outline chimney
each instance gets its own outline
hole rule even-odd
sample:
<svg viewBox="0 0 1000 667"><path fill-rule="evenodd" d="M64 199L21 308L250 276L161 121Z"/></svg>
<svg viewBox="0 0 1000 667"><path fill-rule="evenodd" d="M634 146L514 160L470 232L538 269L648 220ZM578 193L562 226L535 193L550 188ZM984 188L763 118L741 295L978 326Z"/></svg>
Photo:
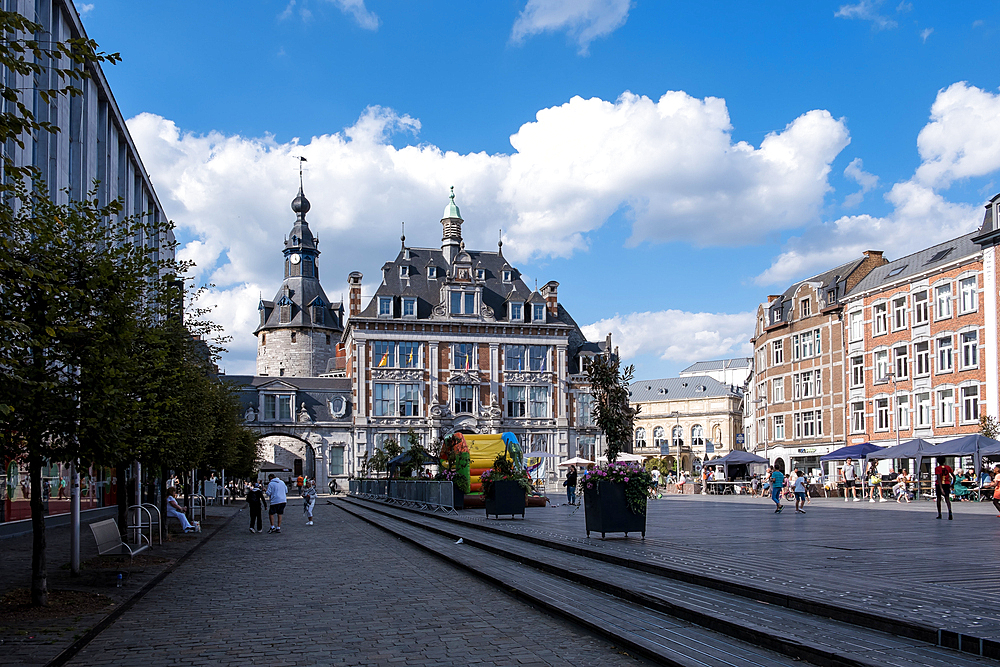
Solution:
<svg viewBox="0 0 1000 667"><path fill-rule="evenodd" d="M769 295L768 298L768 303L770 303L777 299L778 299L782 296L780 295Z"/></svg>
<svg viewBox="0 0 1000 667"><path fill-rule="evenodd" d="M363 275L359 272L355 271L350 273L348 278L349 286L349 317L353 317L359 315L361 311L362 287L362 281Z"/></svg>
<svg viewBox="0 0 1000 667"><path fill-rule="evenodd" d="M541 294L545 299L548 313L551 318L558 318L558 305L557 292L559 283L555 281L550 281L541 288Z"/></svg>
<svg viewBox="0 0 1000 667"><path fill-rule="evenodd" d="M879 260L881 260L883 256L883 251L875 250L866 250L863 254L868 258Z"/></svg>

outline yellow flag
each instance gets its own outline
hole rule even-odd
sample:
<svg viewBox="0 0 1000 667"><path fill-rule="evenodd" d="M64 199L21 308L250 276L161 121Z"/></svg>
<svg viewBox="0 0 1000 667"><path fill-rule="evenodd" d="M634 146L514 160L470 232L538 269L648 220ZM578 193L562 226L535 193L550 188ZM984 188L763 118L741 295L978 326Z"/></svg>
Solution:
<svg viewBox="0 0 1000 667"><path fill-rule="evenodd" d="M387 366L388 358L388 352L386 352L383 356L381 360L378 365L379 367L383 367Z"/></svg>

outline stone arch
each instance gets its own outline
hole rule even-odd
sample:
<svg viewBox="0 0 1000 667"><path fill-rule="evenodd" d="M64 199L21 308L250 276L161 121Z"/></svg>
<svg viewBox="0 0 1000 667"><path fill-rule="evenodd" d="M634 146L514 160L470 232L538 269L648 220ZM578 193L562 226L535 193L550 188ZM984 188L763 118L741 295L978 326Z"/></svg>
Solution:
<svg viewBox="0 0 1000 667"><path fill-rule="evenodd" d="M269 463L289 468L293 471L293 476L297 469L295 463L296 458L301 461L302 474L312 479L318 479L317 461L322 461L322 446L310 441L309 436L315 435L311 432L303 434L281 430L272 430L258 429L261 443L273 438L269 444L274 447L269 452L266 448L262 453L262 459L265 464ZM301 447L291 448L289 441L299 443Z"/></svg>
<svg viewBox="0 0 1000 667"><path fill-rule="evenodd" d="M784 459L779 457L774 461L774 465L775 469L785 474L785 469L786 467Z"/></svg>

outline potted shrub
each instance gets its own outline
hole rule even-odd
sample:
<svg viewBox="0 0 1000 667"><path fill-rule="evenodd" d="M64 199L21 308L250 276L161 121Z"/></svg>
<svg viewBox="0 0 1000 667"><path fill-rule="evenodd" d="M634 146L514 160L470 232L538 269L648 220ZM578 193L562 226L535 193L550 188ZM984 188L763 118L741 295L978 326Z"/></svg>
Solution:
<svg viewBox="0 0 1000 667"><path fill-rule="evenodd" d="M482 473L480 478L487 516L512 515L520 513L524 519L526 503L526 495L531 491L531 484L529 476L526 470L517 466L503 453L497 456L492 468Z"/></svg>
<svg viewBox="0 0 1000 667"><path fill-rule="evenodd" d="M437 480L452 480L454 487L454 509L464 509L464 496L471 491L470 468L470 456L467 444L461 434L456 433L448 436L443 440L439 455L442 462L442 471L438 473Z"/></svg>
<svg viewBox="0 0 1000 667"><path fill-rule="evenodd" d="M587 370L595 400L593 414L595 422L604 433L607 441L606 454L608 462L586 472L577 482L584 501L587 536L592 532L600 532L603 539L608 532L638 532L645 538L646 501L652 477L640 464L618 463L618 456L631 441L635 416L638 411L629 405L629 384L635 372L632 365L620 370L618 356L612 353L609 342L607 353L595 357Z"/></svg>

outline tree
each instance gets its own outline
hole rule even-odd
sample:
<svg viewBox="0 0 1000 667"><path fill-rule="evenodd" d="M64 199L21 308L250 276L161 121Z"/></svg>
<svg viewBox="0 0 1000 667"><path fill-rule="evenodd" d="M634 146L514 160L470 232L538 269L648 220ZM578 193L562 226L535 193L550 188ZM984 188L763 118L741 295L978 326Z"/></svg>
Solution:
<svg viewBox="0 0 1000 667"><path fill-rule="evenodd" d="M980 418L980 433L987 438L997 439L997 436L1000 431L1000 422L994 417L983 413Z"/></svg>
<svg viewBox="0 0 1000 667"><path fill-rule="evenodd" d="M634 428L634 420L639 408L631 408L629 400L630 396L629 383L634 375L634 366L630 365L621 372L617 355L613 355L610 350L605 354L595 356L587 370L590 382L595 399L594 414L596 424L605 434L607 442L606 454L609 463L615 463L621 451L627 451Z"/></svg>

